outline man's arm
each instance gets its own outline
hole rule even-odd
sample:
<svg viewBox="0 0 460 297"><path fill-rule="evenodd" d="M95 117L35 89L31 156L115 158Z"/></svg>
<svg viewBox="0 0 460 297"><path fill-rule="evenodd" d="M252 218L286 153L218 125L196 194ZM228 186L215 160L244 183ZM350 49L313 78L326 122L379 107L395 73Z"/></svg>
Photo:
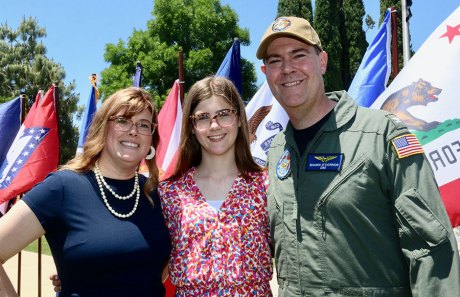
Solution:
<svg viewBox="0 0 460 297"><path fill-rule="evenodd" d="M423 153L398 158L395 147L391 146L389 151L393 183L393 190L392 197L394 202L395 220L398 230L402 251L409 265L411 286L413 296L458 296L460 289L460 266L458 249L453 230L442 201L437 184L430 166Z"/></svg>

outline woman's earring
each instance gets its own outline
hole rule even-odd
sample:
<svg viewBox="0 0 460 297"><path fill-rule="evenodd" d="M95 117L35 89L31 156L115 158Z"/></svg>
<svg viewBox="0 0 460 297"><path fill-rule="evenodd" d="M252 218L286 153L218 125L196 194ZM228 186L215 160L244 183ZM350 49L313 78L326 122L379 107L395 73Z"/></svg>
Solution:
<svg viewBox="0 0 460 297"><path fill-rule="evenodd" d="M145 159L150 160L154 158L156 152L154 147L152 145L150 148L150 152L145 158Z"/></svg>

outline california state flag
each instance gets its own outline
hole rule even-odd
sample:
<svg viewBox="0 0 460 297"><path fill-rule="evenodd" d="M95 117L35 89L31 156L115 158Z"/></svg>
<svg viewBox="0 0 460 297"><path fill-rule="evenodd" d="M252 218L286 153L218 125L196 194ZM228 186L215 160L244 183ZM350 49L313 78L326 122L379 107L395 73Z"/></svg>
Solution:
<svg viewBox="0 0 460 297"><path fill-rule="evenodd" d="M413 132L419 140L431 165L440 189L441 195L452 223L454 227L460 225L460 6L429 36L429 37L391 84L377 99L371 107L390 111L398 116Z"/></svg>

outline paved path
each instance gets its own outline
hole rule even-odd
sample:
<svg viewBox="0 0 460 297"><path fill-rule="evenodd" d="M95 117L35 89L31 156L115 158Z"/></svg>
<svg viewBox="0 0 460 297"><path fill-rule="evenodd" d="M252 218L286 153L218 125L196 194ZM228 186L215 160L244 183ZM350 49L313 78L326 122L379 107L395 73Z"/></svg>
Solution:
<svg viewBox="0 0 460 297"><path fill-rule="evenodd" d="M37 253L23 251L21 258L21 286L20 290L21 296L28 297L38 297L38 258ZM42 255L42 272L41 283L42 287L41 294L42 297L54 297L55 293L50 280L48 279L50 274L56 271L52 257L46 255ZM17 255L5 262L4 267L14 286L17 291L18 257Z"/></svg>
<svg viewBox="0 0 460 297"><path fill-rule="evenodd" d="M457 241L458 249L460 254L460 226L456 228L454 228L454 233L456 237Z"/></svg>
<svg viewBox="0 0 460 297"><path fill-rule="evenodd" d="M38 257L36 253L23 251L21 260L22 264L21 279L21 296L26 297L38 297ZM46 255L42 255L42 272L41 283L42 287L41 292L41 297L55 297L54 290L50 280L48 279L49 275L56 271L52 257ZM4 265L4 267L14 286L17 290L18 257L16 256L7 261ZM271 283L273 292L273 296L277 297L277 285L276 278L275 275Z"/></svg>
<svg viewBox="0 0 460 297"><path fill-rule="evenodd" d="M276 274L276 270L274 266L273 267L273 277L270 283L273 295L273 297L277 297L278 295L278 284L276 278L277 280Z"/></svg>
<svg viewBox="0 0 460 297"><path fill-rule="evenodd" d="M38 296L38 273L37 269L38 265L38 258L36 253L22 251L22 273L21 292L21 296L28 297L33 297ZM42 255L42 297L54 297L55 295L52 285L48 278L50 274L56 271L53 260L51 256ZM17 274L18 270L17 265L17 255L9 260L4 264L4 268L12 281L14 286L17 287ZM275 271L271 284L274 297L277 297L278 286L276 280L276 273ZM454 230L459 248L460 253L460 226Z"/></svg>

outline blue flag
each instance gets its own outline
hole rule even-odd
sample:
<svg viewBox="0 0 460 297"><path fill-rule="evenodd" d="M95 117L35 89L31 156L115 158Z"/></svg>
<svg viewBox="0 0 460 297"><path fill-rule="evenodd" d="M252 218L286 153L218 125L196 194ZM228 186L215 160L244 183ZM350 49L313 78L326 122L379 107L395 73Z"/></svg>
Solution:
<svg viewBox="0 0 460 297"><path fill-rule="evenodd" d="M391 70L391 52L390 48L391 38L391 23L390 18L392 10L388 9L383 22L377 34L372 42L369 46L350 86L348 92L358 105L368 107L372 105L372 104L385 89Z"/></svg>
<svg viewBox="0 0 460 297"><path fill-rule="evenodd" d="M227 53L216 74L218 76L226 77L232 81L235 85L241 96L242 94L242 82L241 65L240 46L240 42L238 38L235 38L234 42L233 42L232 46Z"/></svg>
<svg viewBox="0 0 460 297"><path fill-rule="evenodd" d="M96 76L94 73L90 78L92 86L90 95L87 102L86 107L79 131L79 137L77 149L77 154L82 153L84 144L85 143L89 128L91 124L93 116L96 111L96 107L98 96L98 92L96 82Z"/></svg>
<svg viewBox="0 0 460 297"><path fill-rule="evenodd" d="M0 165L3 164L9 149L15 138L18 132L21 125L21 101L20 96L10 101L2 104L0 104Z"/></svg>
<svg viewBox="0 0 460 297"><path fill-rule="evenodd" d="M137 62L136 67L136 72L133 81L133 86L136 87L141 87L142 79L142 69L143 67L140 62Z"/></svg>

